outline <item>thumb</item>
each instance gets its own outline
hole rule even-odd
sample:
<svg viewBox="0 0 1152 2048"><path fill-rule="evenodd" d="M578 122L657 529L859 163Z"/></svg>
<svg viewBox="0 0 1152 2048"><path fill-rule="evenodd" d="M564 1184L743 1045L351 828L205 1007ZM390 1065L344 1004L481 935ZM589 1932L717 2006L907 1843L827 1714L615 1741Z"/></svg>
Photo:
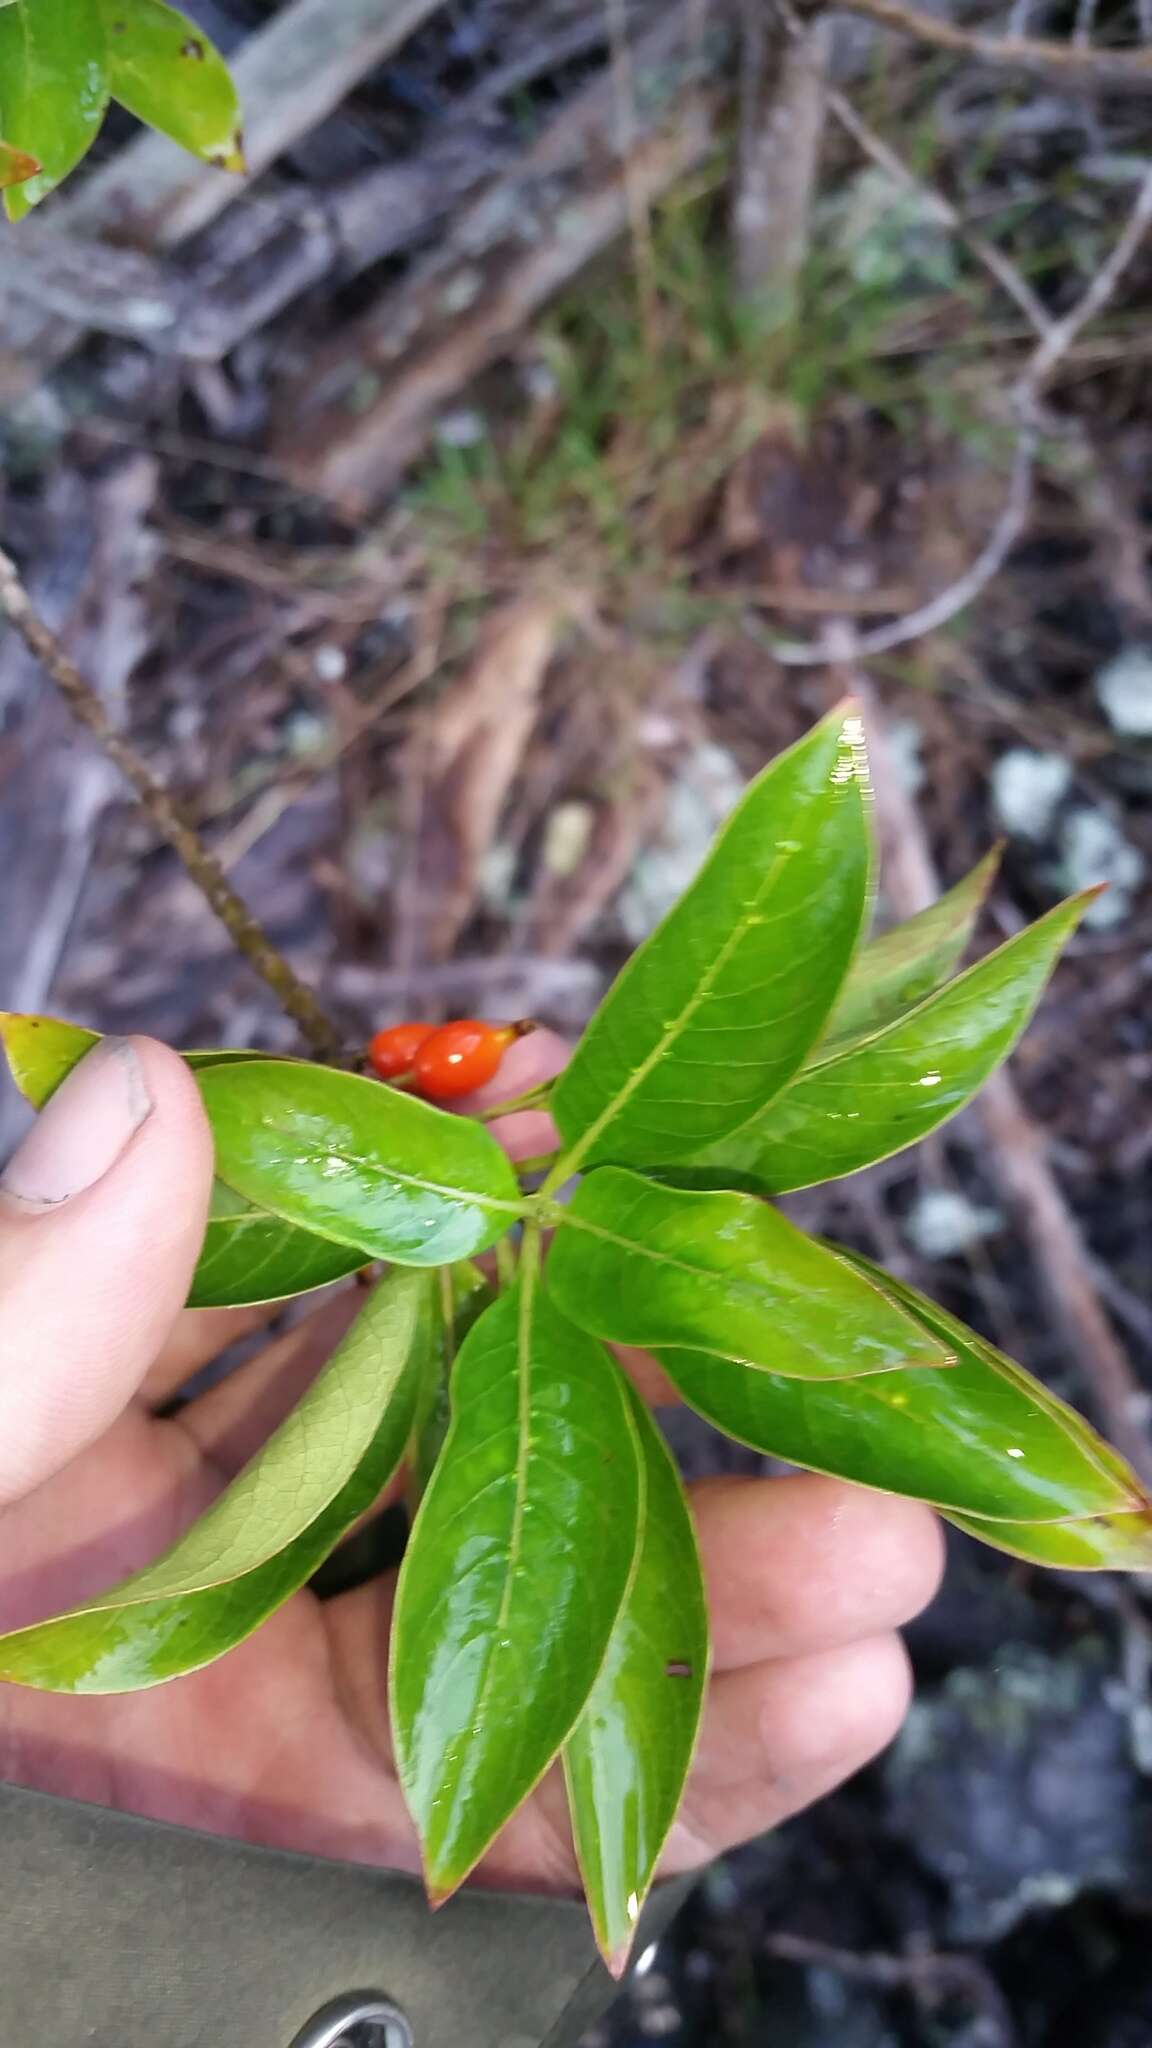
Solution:
<svg viewBox="0 0 1152 2048"><path fill-rule="evenodd" d="M212 1171L211 1137L193 1078L176 1054L152 1040L105 1038L82 1060L56 1092L0 1178L0 1506L13 1501L58 1471L109 1427L133 1397L182 1306L203 1235Z"/></svg>

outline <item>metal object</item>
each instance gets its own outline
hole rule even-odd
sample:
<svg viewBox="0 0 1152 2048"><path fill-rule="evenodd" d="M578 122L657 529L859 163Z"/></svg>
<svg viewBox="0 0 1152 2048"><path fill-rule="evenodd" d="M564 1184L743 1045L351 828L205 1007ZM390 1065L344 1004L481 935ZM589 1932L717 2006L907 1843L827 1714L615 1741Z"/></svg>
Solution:
<svg viewBox="0 0 1152 2048"><path fill-rule="evenodd" d="M43 2048L151 2048L211 2041L212 2048L293 2048L389 2048L573 2048L605 2011L615 1987L595 1954L584 1907L578 1901L465 1889L443 1910L431 1915L418 1880L374 1867L260 1848L0 1784L0 2047L34 2041ZM679 1884L664 1886L646 1909L637 1947L657 1939L683 1893ZM338 1993L365 1986L383 2020L355 2003L330 2007Z"/></svg>
<svg viewBox="0 0 1152 2048"><path fill-rule="evenodd" d="M396 2048L414 2048L413 2035L404 2014L381 1994L373 1991L359 1991L345 1994L331 2001L318 2011L291 2043L289 2048L355 2048Z"/></svg>

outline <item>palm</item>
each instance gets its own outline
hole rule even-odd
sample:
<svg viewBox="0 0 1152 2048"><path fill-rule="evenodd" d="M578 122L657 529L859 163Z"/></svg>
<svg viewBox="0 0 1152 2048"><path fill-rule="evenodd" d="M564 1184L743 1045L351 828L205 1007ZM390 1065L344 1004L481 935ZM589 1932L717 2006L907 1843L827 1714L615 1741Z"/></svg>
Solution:
<svg viewBox="0 0 1152 2048"><path fill-rule="evenodd" d="M248 1642L205 1671L138 1695L74 1698L0 1687L6 1780L279 1847L417 1869L416 1844L392 1766L385 1690L390 1579L324 1602L299 1593ZM698 1492L697 1514L713 1598L717 1666L697 1768L667 1857L668 1868L688 1868L800 1806L846 1774L889 1737L904 1701L899 1649L882 1633L914 1611L930 1588L937 1566L923 1511L816 1479L710 1483ZM339 1304L322 1312L172 1420L160 1420L141 1398L94 1447L3 1516L5 1621L12 1627L77 1603L158 1554L199 1514L294 1401L325 1355L349 1310ZM562 1889L576 1881L559 1776L553 1772L503 1835L479 1874L492 1883ZM149 1389L160 1397L213 1348L203 1319L189 1319Z"/></svg>
<svg viewBox="0 0 1152 2048"><path fill-rule="evenodd" d="M257 1841L410 1868L416 1865L415 1843L390 1762L385 1705L386 1590L376 1585L324 1605L307 1592L294 1597L256 1636L218 1664L175 1684L128 1696L71 1698L10 1687L0 1692L7 1780ZM156 1554L203 1509L240 1459L247 1427L216 1394L177 1421L157 1420L142 1403L127 1412L99 1445L4 1517L5 1610L15 1624L82 1598ZM545 1873L530 1824L519 1830L515 1875L526 1880Z"/></svg>

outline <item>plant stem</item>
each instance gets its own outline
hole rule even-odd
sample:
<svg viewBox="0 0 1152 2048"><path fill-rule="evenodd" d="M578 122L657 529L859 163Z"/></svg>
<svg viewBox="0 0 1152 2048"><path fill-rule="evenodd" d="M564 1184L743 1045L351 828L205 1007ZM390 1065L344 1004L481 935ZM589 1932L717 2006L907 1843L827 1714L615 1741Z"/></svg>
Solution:
<svg viewBox="0 0 1152 2048"><path fill-rule="evenodd" d="M476 1113L479 1121L486 1123L523 1109L546 1108L552 1084L550 1081L536 1084L519 1096L487 1106Z"/></svg>
<svg viewBox="0 0 1152 2048"><path fill-rule="evenodd" d="M498 1240L495 1249L495 1256L498 1282L501 1291L506 1291L514 1284L517 1276L517 1262L516 1253L510 1237L506 1235Z"/></svg>
<svg viewBox="0 0 1152 2048"><path fill-rule="evenodd" d="M272 990L285 1013L297 1024L306 1041L317 1056L333 1061L342 1051L342 1035L310 989L300 980L227 879L221 865L132 746L116 731L99 696L36 610L13 561L0 550L0 606L31 653L55 683L74 719L91 733L106 756L131 785L146 815L182 861L185 869L244 957Z"/></svg>
<svg viewBox="0 0 1152 2048"><path fill-rule="evenodd" d="M548 1152L515 1163L518 1176L522 1178L535 1173L546 1171L558 1157L556 1148Z"/></svg>

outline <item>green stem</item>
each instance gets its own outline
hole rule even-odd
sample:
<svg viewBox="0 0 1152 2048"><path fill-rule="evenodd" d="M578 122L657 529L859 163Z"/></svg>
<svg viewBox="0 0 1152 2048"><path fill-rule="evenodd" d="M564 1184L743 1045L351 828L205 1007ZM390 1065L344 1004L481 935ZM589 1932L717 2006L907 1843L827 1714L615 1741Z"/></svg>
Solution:
<svg viewBox="0 0 1152 2048"><path fill-rule="evenodd" d="M498 1240L495 1249L495 1255L498 1283L501 1291L506 1291L514 1285L517 1275L516 1251L508 1234Z"/></svg>
<svg viewBox="0 0 1152 2048"><path fill-rule="evenodd" d="M477 1113L477 1120L487 1123L523 1109L546 1108L552 1085L550 1081L546 1083L539 1083L519 1096L488 1106Z"/></svg>
<svg viewBox="0 0 1152 2048"><path fill-rule="evenodd" d="M555 1148L549 1152L516 1162L516 1171L519 1177L523 1177L542 1171L550 1167L557 1155Z"/></svg>

